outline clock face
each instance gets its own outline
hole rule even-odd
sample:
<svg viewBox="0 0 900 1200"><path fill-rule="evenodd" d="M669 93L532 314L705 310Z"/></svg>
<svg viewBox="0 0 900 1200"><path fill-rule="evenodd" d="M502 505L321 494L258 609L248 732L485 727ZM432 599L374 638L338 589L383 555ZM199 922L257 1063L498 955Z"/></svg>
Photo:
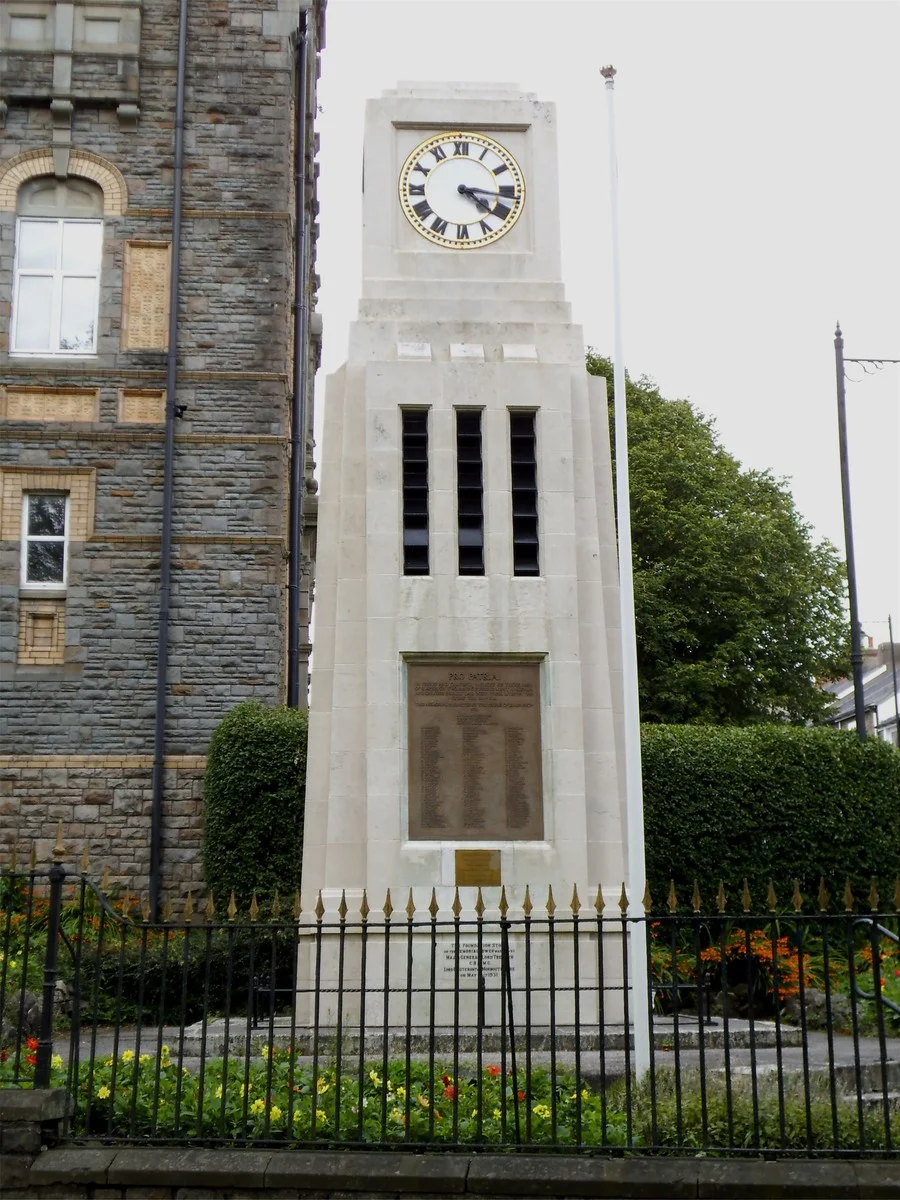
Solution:
<svg viewBox="0 0 900 1200"><path fill-rule="evenodd" d="M399 197L404 214L416 231L437 245L457 249L471 249L490 244L508 232L519 218L525 202L525 183L520 167L508 150L490 137L472 132L448 132L433 136L416 147L405 161L399 177Z"/></svg>

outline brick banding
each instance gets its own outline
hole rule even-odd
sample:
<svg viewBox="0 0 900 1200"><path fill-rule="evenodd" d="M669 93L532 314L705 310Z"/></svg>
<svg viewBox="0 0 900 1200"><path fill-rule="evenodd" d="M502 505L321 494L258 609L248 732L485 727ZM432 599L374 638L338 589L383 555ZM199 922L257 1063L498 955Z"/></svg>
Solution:
<svg viewBox="0 0 900 1200"><path fill-rule="evenodd" d="M128 190L124 177L116 167L100 156L90 151L72 149L69 155L68 174L92 180L100 186L104 194L104 216L121 216L126 212L128 205ZM16 207L16 197L19 187L29 179L54 173L52 152L49 147L24 151L7 161L0 169L0 211L14 212Z"/></svg>

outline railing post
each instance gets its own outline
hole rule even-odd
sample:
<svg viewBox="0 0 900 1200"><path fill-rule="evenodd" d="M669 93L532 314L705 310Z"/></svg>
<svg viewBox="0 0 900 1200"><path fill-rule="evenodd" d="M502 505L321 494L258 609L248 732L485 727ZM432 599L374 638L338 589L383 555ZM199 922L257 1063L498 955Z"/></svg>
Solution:
<svg viewBox="0 0 900 1200"><path fill-rule="evenodd" d="M53 1020L56 990L57 954L61 912L63 886L66 875L62 862L65 853L62 841L62 822L58 826L56 843L53 848L54 861L49 871L50 898L42 1000L41 1020L34 1076L34 1088L49 1088L53 1040Z"/></svg>

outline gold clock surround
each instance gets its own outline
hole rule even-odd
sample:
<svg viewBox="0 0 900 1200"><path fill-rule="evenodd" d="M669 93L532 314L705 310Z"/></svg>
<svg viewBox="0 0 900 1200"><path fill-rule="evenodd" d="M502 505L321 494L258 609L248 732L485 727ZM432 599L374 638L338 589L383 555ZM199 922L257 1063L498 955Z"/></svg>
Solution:
<svg viewBox="0 0 900 1200"><path fill-rule="evenodd" d="M526 192L524 176L515 158L501 143L482 133L458 130L435 134L416 146L407 157L401 170L398 183L399 199L404 215L416 232L436 245L453 249L476 249L496 242L516 224L524 208ZM478 200L470 194L463 203L445 184L443 198L435 199L434 179L454 179L458 176L464 180L471 179L470 192L478 193ZM467 205L471 213L462 212Z"/></svg>

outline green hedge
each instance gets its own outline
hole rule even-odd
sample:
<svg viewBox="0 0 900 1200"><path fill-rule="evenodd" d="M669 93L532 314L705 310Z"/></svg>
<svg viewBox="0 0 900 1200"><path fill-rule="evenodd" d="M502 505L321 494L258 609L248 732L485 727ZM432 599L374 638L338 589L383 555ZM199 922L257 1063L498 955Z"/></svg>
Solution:
<svg viewBox="0 0 900 1200"><path fill-rule="evenodd" d="M892 907L894 881L900 874L900 752L874 737L862 744L853 733L775 725L732 728L693 726L644 726L642 746L647 875L656 908L663 904L672 878L683 901L687 901L695 878L708 905L722 879L734 905L746 877L755 905L761 905L771 878L782 901L786 903L795 876L806 895L815 894L822 875L833 895L839 895L849 875L861 901L876 878L885 904Z"/></svg>
<svg viewBox="0 0 900 1200"><path fill-rule="evenodd" d="M204 785L205 821L203 853L206 882L221 911L233 889L239 907L245 912L254 891L261 901L278 890L288 907L294 892L300 886L307 741L307 716L304 710L266 707L250 701L238 705L220 723L211 739Z"/></svg>

